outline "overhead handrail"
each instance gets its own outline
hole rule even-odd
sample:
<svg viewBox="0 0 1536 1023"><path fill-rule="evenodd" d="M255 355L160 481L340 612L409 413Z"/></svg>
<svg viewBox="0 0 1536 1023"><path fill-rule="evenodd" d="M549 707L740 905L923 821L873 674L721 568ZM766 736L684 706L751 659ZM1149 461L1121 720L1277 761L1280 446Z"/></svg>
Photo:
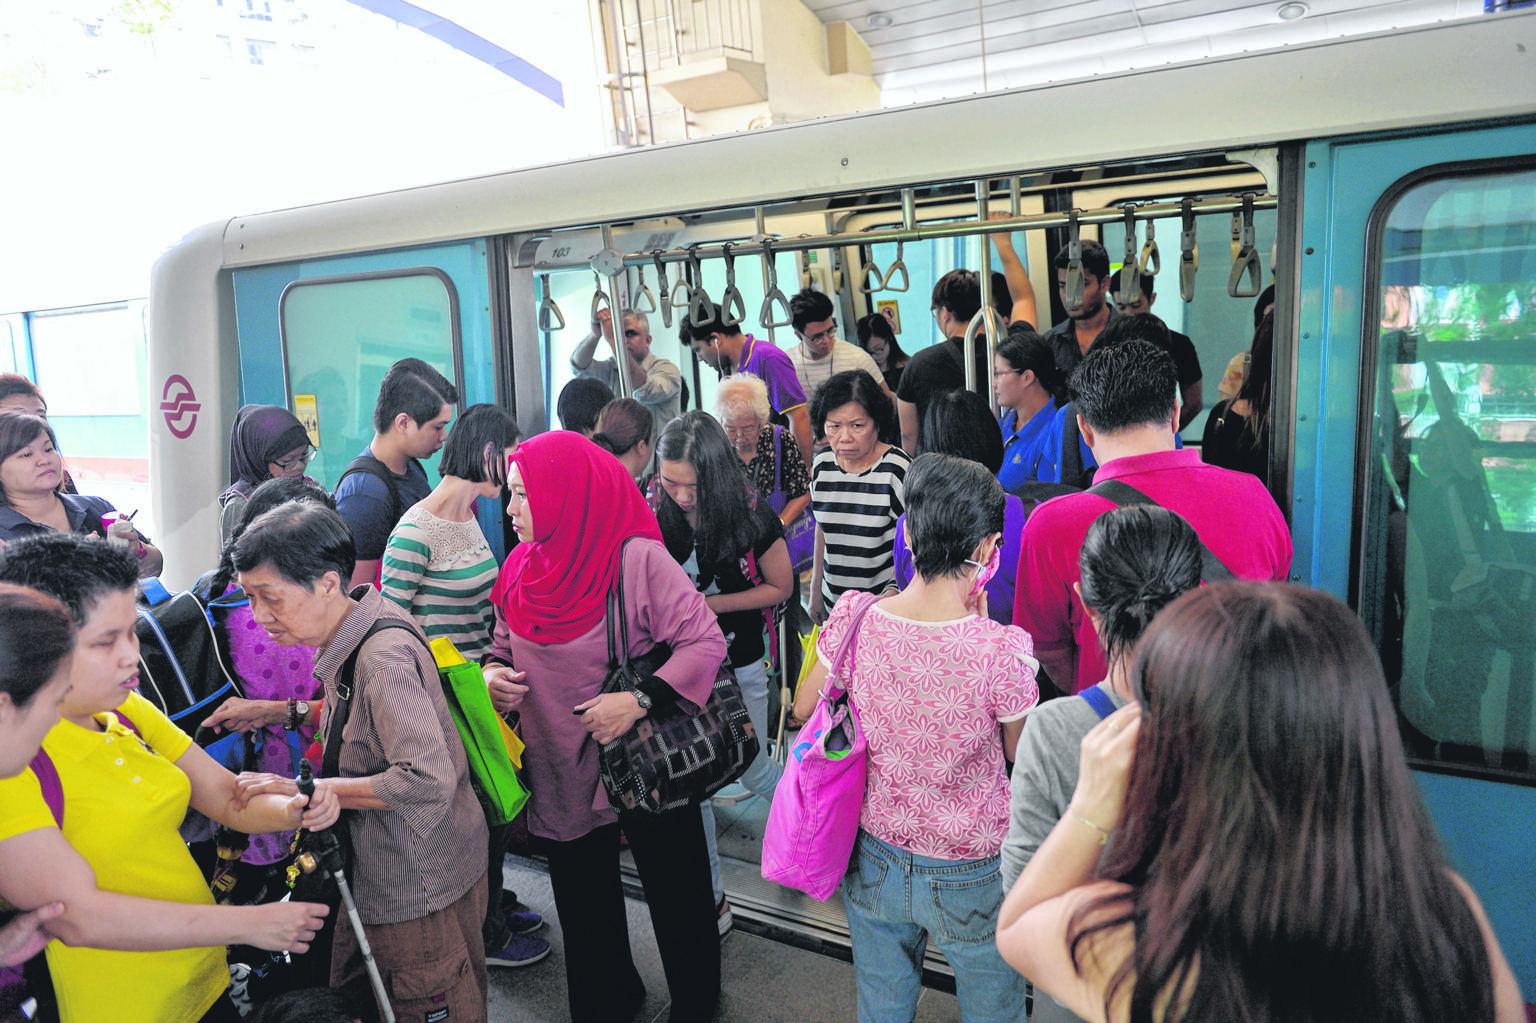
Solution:
<svg viewBox="0 0 1536 1023"><path fill-rule="evenodd" d="M1141 273L1156 276L1160 271L1160 253L1155 238L1155 222L1151 219L1147 219L1145 242L1141 250L1138 262L1138 266Z"/></svg>
<svg viewBox="0 0 1536 1023"><path fill-rule="evenodd" d="M1132 302L1140 287L1141 270L1137 258L1135 203L1125 203L1124 208L1125 229L1124 256L1120 273L1120 289L1119 293L1126 302Z"/></svg>
<svg viewBox="0 0 1536 1023"><path fill-rule="evenodd" d="M767 289L758 318L764 328L773 329L792 326L792 315L787 299L779 288L777 277L775 257L771 240L765 237L761 241L765 265ZM783 318L779 320L773 318L775 300L783 310Z"/></svg>
<svg viewBox="0 0 1536 1023"><path fill-rule="evenodd" d="M644 270L643 265L638 272L638 277L640 285L640 291L631 308L633 312L644 314L650 314L658 311L656 299L654 294L645 283Z"/></svg>
<svg viewBox="0 0 1536 1023"><path fill-rule="evenodd" d="M1187 303L1194 301L1194 286L1199 263L1199 250L1195 226L1194 200L1186 198L1181 202L1181 246L1180 269L1180 292L1182 300Z"/></svg>
<svg viewBox="0 0 1536 1023"><path fill-rule="evenodd" d="M1065 211L1050 211L979 223L973 219L893 227L856 234L799 235L775 240L775 249L779 252L814 250L849 244L873 245L909 241L915 242L963 237L1007 231L1014 232L1064 228L1069 217ZM1242 199L1236 195L1203 197L1191 200L1196 216L1224 215L1241 209ZM1076 210L1079 224L1085 226L1120 222L1124 212L1117 207ZM1138 209L1139 219L1177 216L1184 205L1183 201L1170 200L1142 204ZM538 262L535 272L588 266L588 260L550 260ZM753 240L732 244L737 257L761 254L761 241ZM626 267L652 263L652 252L647 250L623 256ZM689 248L680 247L663 252L663 261L671 263L686 263ZM1254 210L1277 209L1278 201L1273 195L1263 194L1256 197ZM702 259L721 256L719 245L701 243L696 246Z"/></svg>
<svg viewBox="0 0 1536 1023"><path fill-rule="evenodd" d="M1084 297L1084 283L1082 265L1082 248L1079 221L1080 210L1073 208L1068 213L1067 229L1068 233L1068 258L1063 285L1063 302L1069 308L1075 308L1081 305Z"/></svg>
<svg viewBox="0 0 1536 1023"><path fill-rule="evenodd" d="M746 315L743 298L735 283L734 257L731 244L727 243L723 245L726 274L726 287L719 304L722 322L725 326L733 326L745 321Z"/></svg>
<svg viewBox="0 0 1536 1023"><path fill-rule="evenodd" d="M690 327L699 328L713 321L717 312L702 284L702 269L697 251L700 246L694 245L688 248L689 259L688 272L691 288L688 304Z"/></svg>
<svg viewBox="0 0 1536 1023"><path fill-rule="evenodd" d="M658 292L660 296L659 307L664 327L670 328L672 324L672 313L673 303L669 295L665 265L662 256L662 250L653 250L652 254L658 277Z"/></svg>
<svg viewBox="0 0 1536 1023"><path fill-rule="evenodd" d="M908 291L910 286L910 282L908 270L903 258L904 242L898 239L896 257L886 271L882 284L882 290L900 293ZM893 284L898 272L900 273L900 287Z"/></svg>
<svg viewBox="0 0 1536 1023"><path fill-rule="evenodd" d="M606 305L609 311L611 321L612 313L612 301L604 290L601 274L594 270L595 289L590 308L590 323L599 323L598 314L600 307Z"/></svg>
<svg viewBox="0 0 1536 1023"><path fill-rule="evenodd" d="M862 266L860 284L860 291L866 294L877 292L884 289L884 275L871 256L870 259Z"/></svg>
<svg viewBox="0 0 1536 1023"><path fill-rule="evenodd" d="M1243 207L1240 214L1234 214L1234 222L1240 217L1240 247L1235 255L1228 282L1228 295L1235 298L1256 298L1262 291L1262 271L1260 257L1256 247L1253 200L1254 193L1244 193L1243 198ZM1241 283L1245 272L1249 279L1248 287L1242 288Z"/></svg>
<svg viewBox="0 0 1536 1023"><path fill-rule="evenodd" d="M538 309L538 322L540 331L547 333L565 329L566 322L560 309L551 296L549 284L549 274L543 274L539 276L543 298Z"/></svg>
<svg viewBox="0 0 1536 1023"><path fill-rule="evenodd" d="M968 324L962 340L962 351L964 358L965 385L967 390L978 393L978 385L975 354L973 347L979 328L983 333L986 346L986 357L988 396L993 393L996 351L1001 330L1000 324L1001 318L994 307L984 303Z"/></svg>

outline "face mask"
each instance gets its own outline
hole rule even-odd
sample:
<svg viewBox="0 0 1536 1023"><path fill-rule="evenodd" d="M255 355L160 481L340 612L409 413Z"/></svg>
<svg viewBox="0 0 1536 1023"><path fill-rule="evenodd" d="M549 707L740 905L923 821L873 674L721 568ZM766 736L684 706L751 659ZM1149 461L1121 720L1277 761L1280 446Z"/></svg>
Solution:
<svg viewBox="0 0 1536 1023"><path fill-rule="evenodd" d="M988 563L983 564L968 559L963 563L976 566L978 570L970 592L973 597L979 594L997 573L1000 563L1000 547L995 549Z"/></svg>

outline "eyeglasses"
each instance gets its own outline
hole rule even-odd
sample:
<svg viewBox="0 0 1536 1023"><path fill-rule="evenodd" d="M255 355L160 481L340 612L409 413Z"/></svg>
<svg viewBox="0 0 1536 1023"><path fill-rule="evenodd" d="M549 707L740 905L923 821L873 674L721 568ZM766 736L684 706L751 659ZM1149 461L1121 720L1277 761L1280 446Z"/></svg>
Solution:
<svg viewBox="0 0 1536 1023"><path fill-rule="evenodd" d="M723 428L728 438L733 439L743 437L755 437L760 431L760 427L755 424L742 426L724 426Z"/></svg>
<svg viewBox="0 0 1536 1023"><path fill-rule="evenodd" d="M313 458L316 453L315 449L311 447L306 449L302 454L274 462L279 468L285 471L291 471L304 468Z"/></svg>
<svg viewBox="0 0 1536 1023"><path fill-rule="evenodd" d="M801 336L806 340L815 344L820 344L836 339L838 335L838 329L835 325L823 331L815 334L802 334Z"/></svg>

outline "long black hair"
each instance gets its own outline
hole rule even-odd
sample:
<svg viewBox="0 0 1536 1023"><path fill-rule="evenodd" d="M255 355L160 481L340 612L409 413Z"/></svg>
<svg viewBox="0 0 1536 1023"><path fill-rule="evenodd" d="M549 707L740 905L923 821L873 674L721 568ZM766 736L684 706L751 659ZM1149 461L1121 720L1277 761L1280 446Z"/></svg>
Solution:
<svg viewBox="0 0 1536 1023"><path fill-rule="evenodd" d="M752 510L755 495L745 469L716 419L701 410L691 410L670 421L655 444L658 462L687 462L695 473L697 525L694 532L700 562L714 562L742 557L758 540L757 519ZM685 513L676 505L658 479L656 486L658 519L665 534L675 535L688 529Z"/></svg>
<svg viewBox="0 0 1536 1023"><path fill-rule="evenodd" d="M1129 984L1129 1019L1135 1023L1157 1019L1401 1023L1494 1020L1494 990L1488 951L1476 918L1453 877L1406 761L1380 661L1360 620L1338 599L1315 589L1275 583L1223 582L1186 592L1158 616L1137 645L1131 680L1144 710L1120 822L1098 867L1098 876L1125 883L1131 891L1090 901L1075 913L1068 930L1077 962L1086 936L1132 923L1135 946L1106 984L1105 1007Z"/></svg>

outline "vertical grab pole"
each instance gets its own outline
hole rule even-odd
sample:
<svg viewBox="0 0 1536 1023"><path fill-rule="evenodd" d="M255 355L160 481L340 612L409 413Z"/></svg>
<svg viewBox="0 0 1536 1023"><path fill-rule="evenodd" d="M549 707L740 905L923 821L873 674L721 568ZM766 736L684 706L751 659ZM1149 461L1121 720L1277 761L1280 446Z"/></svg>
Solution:
<svg viewBox="0 0 1536 1023"><path fill-rule="evenodd" d="M982 312L992 307L990 239L983 233L979 238L981 250L981 264L978 278ZM974 331L968 331L963 347L965 384L967 390L978 393L980 381L976 365L976 351L973 346L978 339ZM981 179L976 182L976 194L978 223L984 228L989 219L990 179ZM985 370L987 390L985 396L990 404L993 387L994 366L992 361L996 345L996 329L988 332L984 341L987 357Z"/></svg>

